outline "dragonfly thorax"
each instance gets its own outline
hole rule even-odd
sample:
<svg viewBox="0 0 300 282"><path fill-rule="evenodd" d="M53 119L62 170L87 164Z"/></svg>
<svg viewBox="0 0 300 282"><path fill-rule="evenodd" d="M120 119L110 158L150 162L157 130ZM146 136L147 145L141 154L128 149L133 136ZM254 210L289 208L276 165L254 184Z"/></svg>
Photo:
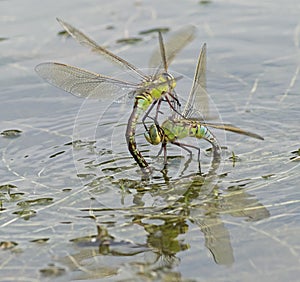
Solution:
<svg viewBox="0 0 300 282"><path fill-rule="evenodd" d="M176 81L174 77L171 74L167 73L162 73L153 81L150 83L153 85L150 91L151 96L155 99L157 100L161 98L165 93L170 93L176 86Z"/></svg>

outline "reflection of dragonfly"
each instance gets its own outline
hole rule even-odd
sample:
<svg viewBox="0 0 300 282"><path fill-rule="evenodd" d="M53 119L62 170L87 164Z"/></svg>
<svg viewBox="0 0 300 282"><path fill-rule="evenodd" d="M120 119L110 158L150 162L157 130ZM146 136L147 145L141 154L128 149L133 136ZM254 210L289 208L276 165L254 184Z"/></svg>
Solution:
<svg viewBox="0 0 300 282"><path fill-rule="evenodd" d="M79 97L97 98L100 99L106 97L115 97L119 95L121 91L127 89L129 92L134 94L135 99L133 111L129 119L126 132L126 138L130 152L140 167L144 169L148 172L148 164L139 151L136 146L135 133L137 123L141 115L145 114L143 121L157 102L163 98L167 101L174 110L174 105L178 101L173 90L176 85L176 79L167 72L168 65L182 48L193 39L194 33L194 28L189 26L179 31L164 45L161 34L159 31L160 56L158 56L158 52L154 53L150 62L151 66L155 63L160 64L154 75L146 75L140 70L128 62L99 45L84 34L69 24L58 19L59 22L67 32L81 44L89 47L97 53L103 56L112 62L130 71L140 79L140 83L134 83L90 72L76 67L54 62L43 63L36 66L37 73L48 82L58 87Z"/></svg>
<svg viewBox="0 0 300 282"><path fill-rule="evenodd" d="M195 137L200 139L203 138L212 144L213 150L213 164L219 164L221 156L221 148L213 134L212 134L208 128L209 127L217 128L245 135L262 140L264 138L257 134L241 129L230 124L216 123L209 123L204 121L199 110L203 108L205 102L202 97L207 98L206 85L206 44L204 44L201 50L198 61L194 77L192 88L183 112L179 115L178 112L174 111L171 116L160 125L159 126L154 118L155 124L151 125L145 134L147 141L155 145L162 143L162 147L158 155L164 150L164 163L167 164L166 147L167 143L169 142L178 146L188 151L191 156L191 152L187 147L198 149L198 154L199 170L200 168L200 149L197 147L179 142L177 141L186 137Z"/></svg>

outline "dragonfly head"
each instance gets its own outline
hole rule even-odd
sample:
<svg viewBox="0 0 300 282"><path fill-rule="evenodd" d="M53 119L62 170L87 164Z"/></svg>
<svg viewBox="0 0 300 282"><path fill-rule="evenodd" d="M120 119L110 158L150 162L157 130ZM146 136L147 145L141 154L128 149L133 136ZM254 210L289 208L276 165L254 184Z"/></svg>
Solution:
<svg viewBox="0 0 300 282"><path fill-rule="evenodd" d="M174 77L170 74L166 72L164 73L162 73L161 76L161 80L167 83L168 86L171 90L175 88L176 86L176 81Z"/></svg>
<svg viewBox="0 0 300 282"><path fill-rule="evenodd" d="M152 124L148 130L144 134L145 138L149 143L153 145L157 145L162 142L163 138L163 134L162 130L158 125L154 124Z"/></svg>

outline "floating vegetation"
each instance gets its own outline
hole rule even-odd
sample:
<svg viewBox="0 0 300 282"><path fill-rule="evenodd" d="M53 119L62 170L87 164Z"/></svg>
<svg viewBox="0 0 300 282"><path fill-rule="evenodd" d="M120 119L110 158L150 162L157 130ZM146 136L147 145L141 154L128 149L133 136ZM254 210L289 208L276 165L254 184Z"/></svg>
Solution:
<svg viewBox="0 0 300 282"><path fill-rule="evenodd" d="M203 0L199 1L200 6L201 5L205 5L210 4L213 2L210 0Z"/></svg>
<svg viewBox="0 0 300 282"><path fill-rule="evenodd" d="M49 158L53 158L64 153L65 153L65 151L61 151L59 152L58 152L50 156L49 157Z"/></svg>
<svg viewBox="0 0 300 282"><path fill-rule="evenodd" d="M98 225L97 226L97 235L83 236L85 237L75 238L70 240L70 242L73 242L83 247L86 246L96 246L102 244L110 245L111 243L114 239L114 237L109 234L107 229Z"/></svg>
<svg viewBox="0 0 300 282"><path fill-rule="evenodd" d="M67 37L71 37L69 33L67 31L63 30L60 31L56 34L59 36Z"/></svg>
<svg viewBox="0 0 300 282"><path fill-rule="evenodd" d="M236 162L240 161L240 158L236 155L235 154L232 150L232 156L228 158L230 159L228 160L232 160L232 164L234 168L236 163Z"/></svg>
<svg viewBox="0 0 300 282"><path fill-rule="evenodd" d="M17 189L17 186L16 186L12 184L3 184L5 185L0 185L0 190L9 192L11 189Z"/></svg>
<svg viewBox="0 0 300 282"><path fill-rule="evenodd" d="M17 189L18 189L18 187L12 184L8 184L10 183L6 184L0 185L0 201L1 199L0 206L0 210L4 210L3 206L2 206L4 202L7 202L19 200L25 193L19 192L13 192L10 190Z"/></svg>
<svg viewBox="0 0 300 282"><path fill-rule="evenodd" d="M41 269L40 268L40 272L43 276L47 277L51 277L54 276L54 277L63 275L66 271L65 269L54 265L55 264L49 264L49 266L45 268Z"/></svg>
<svg viewBox="0 0 300 282"><path fill-rule="evenodd" d="M127 256L136 254L144 252L150 249L145 245L139 245L127 240L116 240L114 236L110 235L106 228L99 225L97 225L97 234L71 239L70 242L75 243L78 247L85 248L91 248L97 247L97 251L102 255L106 255L110 254L116 256Z"/></svg>
<svg viewBox="0 0 300 282"><path fill-rule="evenodd" d="M78 149L88 147L88 148L92 148L96 147L94 146L96 142L97 141L85 141L79 140L75 140L73 141L65 144L63 145L69 146L67 145L72 145L74 149Z"/></svg>
<svg viewBox="0 0 300 282"><path fill-rule="evenodd" d="M246 185L248 185L248 183L243 183L245 184L241 184L229 186L228 185L227 190L232 192L233 191L239 191L244 188L245 188Z"/></svg>
<svg viewBox="0 0 300 282"><path fill-rule="evenodd" d="M21 130L15 129L7 129L9 130L5 130L0 133L0 135L4 136L2 137L11 138L15 138L20 136L22 132Z"/></svg>
<svg viewBox="0 0 300 282"><path fill-rule="evenodd" d="M134 44L143 40L142 38L135 37L131 37L129 38L125 38L119 39L115 42L119 44L121 43L130 44Z"/></svg>
<svg viewBox="0 0 300 282"><path fill-rule="evenodd" d="M10 198L12 201L16 201L21 199L23 195L24 197L25 193L21 192L16 192L18 193L9 193Z"/></svg>
<svg viewBox="0 0 300 282"><path fill-rule="evenodd" d="M154 28L146 30L140 31L139 34L142 35L146 35L151 33L155 33L159 32L164 33L168 32L170 29L166 27L162 27L158 28Z"/></svg>
<svg viewBox="0 0 300 282"><path fill-rule="evenodd" d="M25 220L29 220L30 218L35 216L36 215L36 211L27 209L23 209L25 210L21 210L13 212L13 214L15 214L24 219Z"/></svg>
<svg viewBox="0 0 300 282"><path fill-rule="evenodd" d="M92 173L79 173L78 172L77 177L85 179L91 179L97 176L96 174Z"/></svg>
<svg viewBox="0 0 300 282"><path fill-rule="evenodd" d="M105 28L108 30L112 30L116 28L112 25L109 25Z"/></svg>
<svg viewBox="0 0 300 282"><path fill-rule="evenodd" d="M64 192L71 192L72 190L72 188L65 188L61 190Z"/></svg>
<svg viewBox="0 0 300 282"><path fill-rule="evenodd" d="M3 203L1 199L0 200L0 211L4 211L6 209L4 208L3 207ZM2 196L0 192L0 194L0 199Z"/></svg>
<svg viewBox="0 0 300 282"><path fill-rule="evenodd" d="M18 245L16 242L12 241L1 241L0 244L0 249L4 250L11 249Z"/></svg>
<svg viewBox="0 0 300 282"><path fill-rule="evenodd" d="M47 197L45 198L41 198L30 200L22 201L18 203L16 204L21 207L25 207L39 205L47 205L53 202L53 198Z"/></svg>
<svg viewBox="0 0 300 282"><path fill-rule="evenodd" d="M300 161L300 147L298 150L290 152L295 156L292 156L290 159L290 160L295 161Z"/></svg>
<svg viewBox="0 0 300 282"><path fill-rule="evenodd" d="M29 241L31 242L41 244L46 242L49 241L49 238L38 238L40 239L36 239Z"/></svg>
<svg viewBox="0 0 300 282"><path fill-rule="evenodd" d="M275 174L266 174L268 175L264 175L260 176L264 179L267 179L272 178L270 177L277 175Z"/></svg>

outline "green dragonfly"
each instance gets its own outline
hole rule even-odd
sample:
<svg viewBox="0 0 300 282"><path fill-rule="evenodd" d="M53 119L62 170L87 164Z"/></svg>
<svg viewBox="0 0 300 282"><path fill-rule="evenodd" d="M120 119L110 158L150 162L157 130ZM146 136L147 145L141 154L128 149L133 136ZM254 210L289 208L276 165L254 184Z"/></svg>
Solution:
<svg viewBox="0 0 300 282"><path fill-rule="evenodd" d="M147 75L133 65L99 45L79 30L64 21L57 19L64 29L76 40L81 44L88 47L105 58L130 72L140 80L136 83L134 83L95 73L77 67L55 62L48 62L37 65L35 69L38 74L49 83L74 95L80 97L101 99L107 97L115 97L119 96L121 91L127 90L134 98L134 105L132 113L129 118L126 133L126 138L129 151L144 172L149 173L150 171L148 164L136 146L135 133L137 124L141 116L143 116L143 122L156 103L166 99L172 108L178 101L174 90L177 78L168 73L168 65L182 48L188 44L194 37L195 29L193 26L188 26L180 30L172 36L165 45L161 34L159 31L159 49L154 52L150 60L150 67L156 66L155 74Z"/></svg>
<svg viewBox="0 0 300 282"><path fill-rule="evenodd" d="M198 150L199 171L200 169L200 149L197 147L179 142L179 140L188 137L202 138L211 143L213 151L213 165L219 165L221 158L221 148L216 138L208 127L211 127L249 136L257 139L264 140L264 138L255 133L247 131L230 124L216 123L211 123L207 122L202 118L203 114L200 109L207 112L203 116L208 114L207 106L206 77L206 44L204 44L200 52L194 76L192 87L186 104L182 112L174 111L171 116L160 125L157 122L155 117L154 122L144 134L147 141L154 145L163 144L158 154L159 156L164 149L164 164L167 165L167 156L166 147L167 143L172 143L184 149L189 152L191 158L192 151L188 149L190 147Z"/></svg>

